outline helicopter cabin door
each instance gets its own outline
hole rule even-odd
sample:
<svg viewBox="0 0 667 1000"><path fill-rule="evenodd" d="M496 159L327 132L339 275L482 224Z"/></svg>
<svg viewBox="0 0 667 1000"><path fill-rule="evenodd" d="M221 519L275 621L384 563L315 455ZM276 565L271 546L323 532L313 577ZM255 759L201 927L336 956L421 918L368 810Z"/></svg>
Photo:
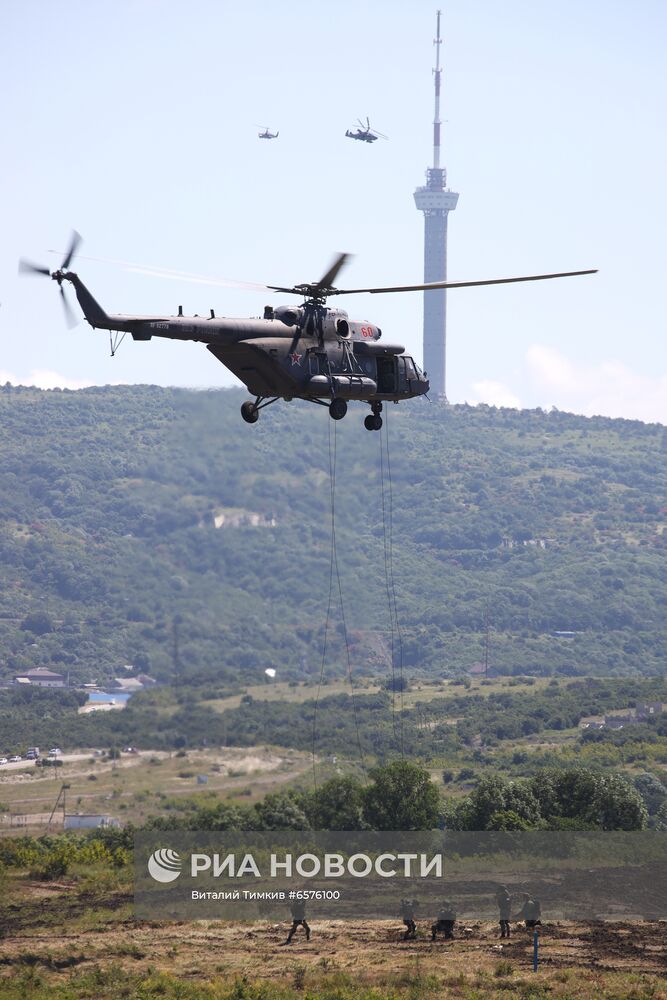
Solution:
<svg viewBox="0 0 667 1000"><path fill-rule="evenodd" d="M379 394L395 394L397 390L397 382L396 359L393 355L386 357L379 357L376 359L377 369L377 390Z"/></svg>

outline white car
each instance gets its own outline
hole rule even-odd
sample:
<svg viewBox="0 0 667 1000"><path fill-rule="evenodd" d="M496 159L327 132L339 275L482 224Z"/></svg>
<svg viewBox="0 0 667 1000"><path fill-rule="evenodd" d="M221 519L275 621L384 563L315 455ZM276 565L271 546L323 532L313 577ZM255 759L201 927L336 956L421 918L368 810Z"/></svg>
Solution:
<svg viewBox="0 0 667 1000"><path fill-rule="evenodd" d="M14 755L9 758L9 762L19 762L23 759L21 755Z"/></svg>
<svg viewBox="0 0 667 1000"><path fill-rule="evenodd" d="M61 749L56 747L57 748L52 748L49 752L48 756L50 757L54 757L62 753Z"/></svg>
<svg viewBox="0 0 667 1000"><path fill-rule="evenodd" d="M8 758L6 757L0 757L0 765L7 764L8 762Z"/></svg>

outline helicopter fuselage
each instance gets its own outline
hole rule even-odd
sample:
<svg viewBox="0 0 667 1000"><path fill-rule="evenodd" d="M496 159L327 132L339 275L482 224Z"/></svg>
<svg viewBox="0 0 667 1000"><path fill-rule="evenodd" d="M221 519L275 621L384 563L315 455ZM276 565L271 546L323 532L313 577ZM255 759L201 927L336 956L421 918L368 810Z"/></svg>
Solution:
<svg viewBox="0 0 667 1000"><path fill-rule="evenodd" d="M267 400L300 398L329 405L332 415L345 413L347 400L359 400L370 404L374 417L378 416L384 401L398 401L426 394L430 386L427 379L401 345L380 343L382 332L374 323L351 320L346 312L311 300L298 305L267 306L263 318L218 318L212 309L208 317L182 315L182 309L177 316L143 316L105 313L76 274L66 271L53 276L71 282L87 321L95 328L130 333L135 341L149 341L154 337L203 343L212 354L243 382L255 398L255 414Z"/></svg>
<svg viewBox="0 0 667 1000"><path fill-rule="evenodd" d="M358 130L354 132L348 129L345 134L346 136L356 140L372 143L378 139L378 136L369 131L364 131Z"/></svg>

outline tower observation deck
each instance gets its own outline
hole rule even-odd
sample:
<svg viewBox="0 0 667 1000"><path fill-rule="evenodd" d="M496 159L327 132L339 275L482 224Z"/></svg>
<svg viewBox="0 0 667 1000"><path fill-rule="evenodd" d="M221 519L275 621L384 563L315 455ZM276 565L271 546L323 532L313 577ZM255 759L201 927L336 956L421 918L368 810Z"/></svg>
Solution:
<svg viewBox="0 0 667 1000"><path fill-rule="evenodd" d="M440 165L440 139L441 131L440 108L441 71L440 64L440 47L442 43L440 33L441 12L437 11L436 64L434 71L435 91L435 111L433 127L433 166L426 170L426 186L418 187L414 193L416 208L424 213L424 283L447 280L447 242L448 214L456 208L459 195L447 188L446 169ZM429 377L432 395L440 399L446 399L446 289L424 291L423 324L423 352L424 368Z"/></svg>

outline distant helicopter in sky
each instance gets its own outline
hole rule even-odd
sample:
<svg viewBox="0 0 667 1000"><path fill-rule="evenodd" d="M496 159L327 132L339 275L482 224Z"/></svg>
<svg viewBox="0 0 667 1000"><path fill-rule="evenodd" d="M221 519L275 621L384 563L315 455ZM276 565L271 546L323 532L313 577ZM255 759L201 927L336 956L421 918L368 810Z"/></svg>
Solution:
<svg viewBox="0 0 667 1000"><path fill-rule="evenodd" d="M378 326L367 320L353 321L344 310L328 307L327 298L364 292L374 294L512 283L594 273L590 270L471 281L444 281L411 285L341 289L333 284L350 255L341 252L318 281L288 286L254 286L262 289L301 297L300 304L265 306L263 318L218 318L212 308L208 316L185 316L180 306L177 315L128 315L106 313L70 266L82 238L75 232L58 270L20 260L19 272L49 277L57 283L68 322L74 326L77 321L64 295L64 282L71 284L86 319L93 328L129 333L135 341L150 341L153 337L200 342L246 386L254 398L243 403L240 414L249 425L256 422L262 409L278 400L299 398L326 407L334 421L344 418L350 401L361 401L371 408L363 423L368 431L381 429L383 404L426 395L430 381L399 343L386 343Z"/></svg>
<svg viewBox="0 0 667 1000"><path fill-rule="evenodd" d="M274 139L278 137L279 133L278 131L274 133L270 131L269 127L265 126L256 126L264 130L258 133L258 137L264 139Z"/></svg>
<svg viewBox="0 0 667 1000"><path fill-rule="evenodd" d="M356 131L346 130L345 136L360 141L371 143L375 142L379 138L388 139L388 137L375 129L371 128L368 116L365 124L358 118L359 127Z"/></svg>

